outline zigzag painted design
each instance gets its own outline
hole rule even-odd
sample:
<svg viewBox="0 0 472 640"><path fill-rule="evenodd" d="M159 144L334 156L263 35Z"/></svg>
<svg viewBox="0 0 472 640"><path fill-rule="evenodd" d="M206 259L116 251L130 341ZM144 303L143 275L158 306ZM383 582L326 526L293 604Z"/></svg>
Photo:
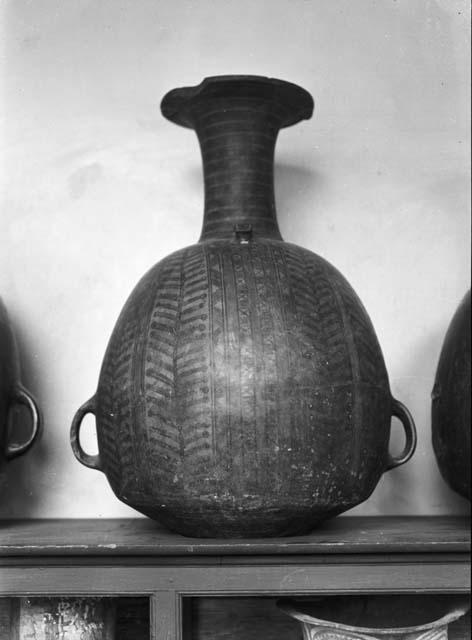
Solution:
<svg viewBox="0 0 472 640"><path fill-rule="evenodd" d="M263 495L267 508L283 500L322 505L354 503L360 501L356 474L365 473L368 464L380 475L379 461L364 454L366 440L375 452L379 446L368 432L373 429L373 408L382 415L382 397L389 392L380 351L368 318L349 285L328 263L311 253L286 243L265 241L249 243L205 242L173 254L154 268L132 294L118 322L108 349L100 380L102 441L112 486L146 513L166 514L171 505L193 496L196 504L224 501L228 495L234 504L247 505L250 496ZM375 400L368 389L375 383L380 394ZM331 468L343 461L334 478Z"/></svg>

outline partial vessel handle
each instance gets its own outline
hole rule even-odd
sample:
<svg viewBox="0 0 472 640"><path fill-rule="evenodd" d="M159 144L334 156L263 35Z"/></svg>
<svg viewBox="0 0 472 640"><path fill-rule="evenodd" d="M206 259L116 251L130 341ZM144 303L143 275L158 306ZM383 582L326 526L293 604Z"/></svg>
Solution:
<svg viewBox="0 0 472 640"><path fill-rule="evenodd" d="M70 440L72 449L77 460L87 467L101 471L102 472L100 456L99 454L93 455L87 454L83 449L80 442L79 432L83 418L89 413L96 415L95 400L95 396L90 399L79 408L74 417L72 422L70 434Z"/></svg>
<svg viewBox="0 0 472 640"><path fill-rule="evenodd" d="M406 439L405 446L402 452L397 456L393 456L389 453L389 460L386 470L390 470L399 466L407 462L413 455L415 451L417 443L417 434L415 424L412 416L408 409L399 401L392 397L392 416L398 417L404 428Z"/></svg>
<svg viewBox="0 0 472 640"><path fill-rule="evenodd" d="M15 405L22 405L26 407L30 413L32 424L32 431L27 441L19 445L8 445L6 451L6 459L11 460L26 453L31 447L40 433L42 424L41 412L34 398L25 388L20 385L18 385L15 390L12 404L11 404L10 408Z"/></svg>

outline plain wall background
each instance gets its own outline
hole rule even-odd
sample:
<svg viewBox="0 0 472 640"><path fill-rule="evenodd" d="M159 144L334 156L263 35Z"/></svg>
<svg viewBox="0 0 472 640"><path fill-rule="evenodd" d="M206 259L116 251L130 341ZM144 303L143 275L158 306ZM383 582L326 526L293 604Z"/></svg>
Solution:
<svg viewBox="0 0 472 640"><path fill-rule="evenodd" d="M24 383L36 394L45 414L44 438L28 455L9 464L0 506L0 517L107 517L139 515L115 499L104 476L78 464L69 446L69 426L75 410L94 393L106 344L121 307L136 282L150 266L174 250L197 241L201 226L203 201L200 154L194 133L167 122L159 113L159 100L173 87L198 84L204 76L233 73L267 75L296 82L311 92L316 102L314 118L281 132L276 151L276 192L279 222L284 238L315 251L336 265L353 285L370 314L384 352L393 394L409 406L417 422L419 447L411 463L384 476L370 499L352 512L366 514L431 514L464 513L468 504L447 488L437 469L430 440L430 394L442 339L453 313L469 286L469 3L464 0L99 0L10 0L2 3L2 168L5 177L1 217L0 291L14 324L20 348ZM92 420L83 441L93 446Z"/></svg>

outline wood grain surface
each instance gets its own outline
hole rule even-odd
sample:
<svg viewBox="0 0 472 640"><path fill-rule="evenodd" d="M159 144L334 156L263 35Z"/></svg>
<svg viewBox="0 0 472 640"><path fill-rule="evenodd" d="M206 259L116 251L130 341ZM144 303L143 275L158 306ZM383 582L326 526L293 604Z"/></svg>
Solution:
<svg viewBox="0 0 472 640"><path fill-rule="evenodd" d="M142 518L130 519L94 519L0 520L0 556L20 556L24 557L41 556L144 556L151 557L174 556L270 556L351 554L442 553L470 552L470 517L353 517L334 518L308 535L284 538L254 539L250 540L238 539L233 540L188 538L171 533L151 520Z"/></svg>
<svg viewBox="0 0 472 640"><path fill-rule="evenodd" d="M191 640L301 640L299 624L275 608L276 596L316 597L341 595L405 593L414 594L464 594L470 590L470 519L461 517L341 517L328 522L312 534L295 538L256 540L211 540L186 538L166 531L149 519L0 521L0 592L6 596L25 595L117 595L119 599L116 640L145 640L151 632L156 640L182 639ZM451 625L451 640L465 640L470 630L470 618ZM0 623L6 625L9 612L0 606ZM9 601L0 597L0 605Z"/></svg>

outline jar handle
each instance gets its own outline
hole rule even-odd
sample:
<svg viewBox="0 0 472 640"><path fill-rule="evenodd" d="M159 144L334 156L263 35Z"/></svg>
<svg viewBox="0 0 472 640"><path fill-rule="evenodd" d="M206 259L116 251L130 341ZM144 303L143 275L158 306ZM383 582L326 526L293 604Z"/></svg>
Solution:
<svg viewBox="0 0 472 640"><path fill-rule="evenodd" d="M17 445L8 445L6 451L6 459L11 460L26 453L33 444L41 432L42 422L41 413L37 404L33 397L25 388L19 385L15 389L13 401L11 406L18 405L23 405L28 409L32 422L32 430L30 436L24 443Z"/></svg>
<svg viewBox="0 0 472 640"><path fill-rule="evenodd" d="M392 397L392 416L398 417L404 428L406 439L405 445L403 451L397 456L389 455L388 464L386 470L390 470L399 466L407 462L413 455L415 451L417 443L417 434L415 424L411 414L404 404Z"/></svg>
<svg viewBox="0 0 472 640"><path fill-rule="evenodd" d="M99 454L93 455L87 454L83 449L80 443L80 439L79 432L83 418L89 413L96 415L95 396L93 396L78 409L73 419L70 434L70 441L73 452L78 461L90 468L102 471L100 456Z"/></svg>

